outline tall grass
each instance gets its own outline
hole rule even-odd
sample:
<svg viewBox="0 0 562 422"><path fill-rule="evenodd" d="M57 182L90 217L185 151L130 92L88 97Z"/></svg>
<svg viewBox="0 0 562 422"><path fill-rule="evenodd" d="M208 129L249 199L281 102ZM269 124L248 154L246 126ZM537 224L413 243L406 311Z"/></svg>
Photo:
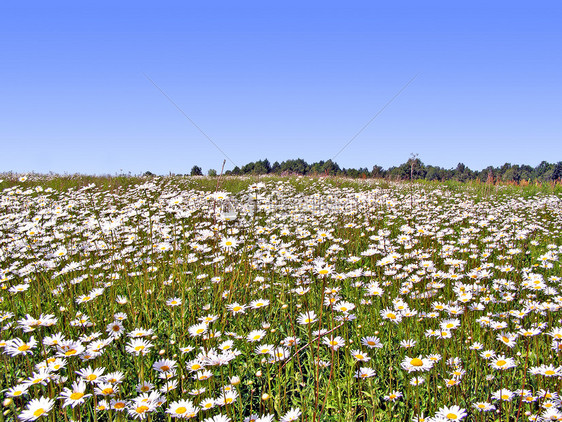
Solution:
<svg viewBox="0 0 562 422"><path fill-rule="evenodd" d="M557 417L562 370L560 355L562 337L559 254L561 250L562 204L560 187L471 185L425 182L407 183L329 178L221 178L171 177L143 178L34 177L23 180L6 177L0 185L1 291L3 419L40 417L45 420L166 420L193 412L193 420L369 421L412 420L519 420ZM96 380L86 377L94 368L99 370Z"/></svg>

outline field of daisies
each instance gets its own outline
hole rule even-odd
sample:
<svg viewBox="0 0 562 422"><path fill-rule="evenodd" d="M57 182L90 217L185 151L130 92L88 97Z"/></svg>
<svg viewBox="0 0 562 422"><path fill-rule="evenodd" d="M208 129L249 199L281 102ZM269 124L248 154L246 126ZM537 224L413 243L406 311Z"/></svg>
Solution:
<svg viewBox="0 0 562 422"><path fill-rule="evenodd" d="M8 177L0 182L0 391L2 398L0 421L168 421L180 419L209 422L244 421L509 421L562 420L562 297L559 255L562 250L562 194L559 186L527 187L294 178L228 179L181 177L137 178L121 184L110 181L83 183L49 177Z"/></svg>

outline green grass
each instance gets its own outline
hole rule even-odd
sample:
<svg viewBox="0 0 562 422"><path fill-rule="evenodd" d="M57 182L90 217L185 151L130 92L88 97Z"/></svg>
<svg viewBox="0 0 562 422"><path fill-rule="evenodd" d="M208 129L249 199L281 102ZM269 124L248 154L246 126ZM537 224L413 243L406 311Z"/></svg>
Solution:
<svg viewBox="0 0 562 422"><path fill-rule="evenodd" d="M201 407L205 399L224 400L225 388L237 391L232 403L201 410L193 420L204 421L221 413L235 422L269 414L279 421L293 408L299 408L301 421L410 420L423 414L427 418L454 404L465 410L467 420L523 420L543 413L548 399L541 393L560 391L560 352L552 349L556 328L562 328L559 253L561 249L562 195L559 185L523 186L422 182L408 183L330 178L240 178L35 176L21 182L15 175L5 175L0 185L0 248L2 371L0 382L5 399L9 390L22 385L58 355L65 362L64 368L49 371L50 380L26 387L27 394L5 401L3 417L11 421L37 398L52 398L56 403L43 420L128 420L144 404L148 410L135 416L166 421L180 399ZM105 397L92 381L86 383L87 400L75 407L62 407L61 393L80 378L76 372L89 366L123 374L117 394ZM175 369L169 376L175 387L140 402L139 382L150 382L156 392L166 384L152 364L166 358ZM202 370L191 372L190 366L205 355L220 355L227 346L237 354L223 364L207 361L208 380ZM480 353L486 349L515 362L513 369L496 370ZM129 349L135 329L143 329L148 353L138 356ZM420 357L429 370L409 373L402 365L407 358ZM94 410L105 400L123 400L130 411ZM502 388L522 393L506 401L495 400L492 395ZM123 335L113 338L109 325L122 316ZM497 407L495 412L479 412L473 405L485 401ZM17 351L16 337L31 345L31 336L38 342L28 350ZM282 355L257 354L255 348L268 345ZM373 369L373 375L360 380L354 376L360 368ZM298 323L305 312L314 312L316 318L312 324ZM216 190L231 193L228 201L209 198ZM59 334L74 342L51 345L48 340ZM334 351L325 343L331 337L339 337L342 345ZM361 344L370 336L380 340L380 349ZM246 337L254 330L263 330L264 337L252 342ZM193 331L207 316L210 321L202 335ZM228 306L237 303L248 308L236 314ZM511 345L497 339L519 333ZM549 376L540 365L553 365L555 376ZM235 208L236 219L226 212L225 202ZM535 328L540 332L527 338L522 330ZM40 323L48 314L56 319L52 325ZM356 349L367 358L363 362L352 355ZM442 336L429 335L429 330L443 331ZM300 339L298 345L288 345L293 337ZM418 374L422 385L411 385ZM267 306L250 306L261 299ZM530 374L531 367L544 374ZM438 329L450 323L454 329Z"/></svg>

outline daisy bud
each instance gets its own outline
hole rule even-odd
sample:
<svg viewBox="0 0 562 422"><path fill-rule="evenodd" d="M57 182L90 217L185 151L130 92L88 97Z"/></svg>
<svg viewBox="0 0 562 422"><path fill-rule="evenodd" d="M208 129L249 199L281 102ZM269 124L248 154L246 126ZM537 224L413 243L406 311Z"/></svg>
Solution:
<svg viewBox="0 0 562 422"><path fill-rule="evenodd" d="M161 356L165 354L167 352L163 349L162 348L159 352L160 357Z"/></svg>
<svg viewBox="0 0 562 422"><path fill-rule="evenodd" d="M260 370L256 372L256 376L259 377L263 376L262 375L262 371Z"/></svg>
<svg viewBox="0 0 562 422"><path fill-rule="evenodd" d="M8 398L3 401L3 406L6 407L10 406L13 402L11 398Z"/></svg>
<svg viewBox="0 0 562 422"><path fill-rule="evenodd" d="M152 340L156 340L157 338L156 334L155 336L154 334L151 338Z"/></svg>
<svg viewBox="0 0 562 422"><path fill-rule="evenodd" d="M237 376L233 376L230 381L232 385L236 386L236 385L240 384L241 381L239 377Z"/></svg>
<svg viewBox="0 0 562 422"><path fill-rule="evenodd" d="M269 399L270 398L269 394L265 393L262 395L262 400L264 400L264 401Z"/></svg>
<svg viewBox="0 0 562 422"><path fill-rule="evenodd" d="M282 307L282 309L287 309L288 307L288 305L287 304L283 304Z"/></svg>

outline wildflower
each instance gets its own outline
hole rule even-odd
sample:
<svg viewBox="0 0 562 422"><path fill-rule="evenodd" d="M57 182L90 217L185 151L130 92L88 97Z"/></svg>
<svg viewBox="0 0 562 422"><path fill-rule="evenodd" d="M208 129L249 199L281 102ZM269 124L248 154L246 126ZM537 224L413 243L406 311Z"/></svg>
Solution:
<svg viewBox="0 0 562 422"><path fill-rule="evenodd" d="M59 398L64 400L63 408L70 405L74 408L74 407L83 403L87 397L91 397L91 394L85 394L86 384L82 379L81 381L72 383L72 388L65 388L60 394Z"/></svg>
<svg viewBox="0 0 562 422"><path fill-rule="evenodd" d="M511 390L503 388L503 389L498 390L492 394L492 399L496 400L509 401L513 398L515 394Z"/></svg>
<svg viewBox="0 0 562 422"><path fill-rule="evenodd" d="M231 404L235 402L238 397L238 394L236 390L230 390L232 391L227 391L223 393L220 397L215 400L215 403L219 406L223 406Z"/></svg>
<svg viewBox="0 0 562 422"><path fill-rule="evenodd" d="M115 387L113 384L105 382L101 382L95 387L94 391L96 395L103 395L104 397L111 396L115 395L119 390L119 386L115 385Z"/></svg>
<svg viewBox="0 0 562 422"><path fill-rule="evenodd" d="M329 337L331 338L325 337L323 338L322 342L330 348L335 351L336 351L341 347L345 346L345 341L342 337L338 336L336 337Z"/></svg>
<svg viewBox="0 0 562 422"><path fill-rule="evenodd" d="M156 405L151 401L140 401L138 402L133 402L131 406L127 409L129 416L143 420L147 417L148 414L156 409Z"/></svg>
<svg viewBox="0 0 562 422"><path fill-rule="evenodd" d="M110 402L110 408L119 411L123 411L125 410L127 405L126 401L117 399L112 399Z"/></svg>
<svg viewBox="0 0 562 422"><path fill-rule="evenodd" d="M509 347L512 348L516 345L517 334L507 333L503 332L498 334L496 338Z"/></svg>
<svg viewBox="0 0 562 422"><path fill-rule="evenodd" d="M556 408L552 407L544 411L541 415L542 420L546 421L553 420L562 420L562 412Z"/></svg>
<svg viewBox="0 0 562 422"><path fill-rule="evenodd" d="M447 407L447 406L440 408L436 415L436 419L439 419L447 421L454 421L463 419L467 415L466 411L458 406L454 405L455 406Z"/></svg>
<svg viewBox="0 0 562 422"><path fill-rule="evenodd" d="M493 369L502 370L506 370L515 367L516 365L515 361L511 358L506 357L502 355L497 357L490 363L490 365Z"/></svg>
<svg viewBox="0 0 562 422"><path fill-rule="evenodd" d="M76 371L76 374L83 378L86 381L91 382L95 382L99 381L99 379L103 374L105 370L106 369L102 367L100 368L93 369L89 366L86 368L84 368L78 371Z"/></svg>
<svg viewBox="0 0 562 422"><path fill-rule="evenodd" d="M432 361L427 358L423 358L420 356L416 358L411 358L406 356L402 362L401 367L409 372L423 371L427 371L431 369L433 365Z"/></svg>
<svg viewBox="0 0 562 422"><path fill-rule="evenodd" d="M136 391L139 393L147 393L153 390L154 389L154 385L148 381L142 381L136 385Z"/></svg>
<svg viewBox="0 0 562 422"><path fill-rule="evenodd" d="M393 402L397 400L404 395L400 392L398 391L394 391L389 394L384 396L384 400L387 401L391 401Z"/></svg>
<svg viewBox="0 0 562 422"><path fill-rule="evenodd" d="M492 411L496 409L496 407L490 403L486 402L477 402L472 405L476 410L483 412L487 412Z"/></svg>
<svg viewBox="0 0 562 422"><path fill-rule="evenodd" d="M482 357L485 359L490 359L496 356L495 352L492 350L487 350L480 353L481 357Z"/></svg>
<svg viewBox="0 0 562 422"><path fill-rule="evenodd" d="M270 301L265 299L259 299L251 302L249 306L253 309L258 309L269 305Z"/></svg>
<svg viewBox="0 0 562 422"><path fill-rule="evenodd" d="M400 346L403 348L410 348L414 347L417 342L415 340L411 340L412 339L408 340L403 340L400 342Z"/></svg>
<svg viewBox="0 0 562 422"><path fill-rule="evenodd" d="M244 313L248 306L246 305L242 305L236 302L233 303L228 305L227 304L227 309L233 313L234 314Z"/></svg>
<svg viewBox="0 0 562 422"><path fill-rule="evenodd" d="M182 303L182 299L177 297L173 297L175 298L171 298L166 301L166 305L169 306L173 307L180 306Z"/></svg>
<svg viewBox="0 0 562 422"><path fill-rule="evenodd" d="M290 422L298 420L301 414L302 413L300 409L296 408L291 408L286 414L281 417L279 422Z"/></svg>
<svg viewBox="0 0 562 422"><path fill-rule="evenodd" d="M120 384L123 380L125 375L121 372L117 371L115 372L109 373L104 377L105 381L114 384Z"/></svg>
<svg viewBox="0 0 562 422"><path fill-rule="evenodd" d="M415 376L417 377L413 377L410 381L410 384L414 386L418 386L423 384L425 382L425 378L424 378L420 376Z"/></svg>
<svg viewBox="0 0 562 422"><path fill-rule="evenodd" d="M371 358L369 357L364 353L359 350L351 350L351 355L358 361L368 362Z"/></svg>
<svg viewBox="0 0 562 422"><path fill-rule="evenodd" d="M382 348L383 346L379 338L375 337L363 337L361 340L361 344L370 348Z"/></svg>
<svg viewBox="0 0 562 422"><path fill-rule="evenodd" d="M355 304L354 304L350 302L340 301L342 302L338 302L334 307L335 310L341 312L349 312L355 308Z"/></svg>
<svg viewBox="0 0 562 422"><path fill-rule="evenodd" d="M256 346L255 352L256 354L261 355L266 354L270 354L273 352L274 346L270 344L265 344L267 345L261 345L257 347Z"/></svg>
<svg viewBox="0 0 562 422"><path fill-rule="evenodd" d="M302 325L306 325L311 324L317 321L317 317L314 311L307 311L309 312L302 313L298 316L297 321L298 323Z"/></svg>
<svg viewBox="0 0 562 422"><path fill-rule="evenodd" d="M101 411L108 410L109 406L109 405L105 399L104 399L100 401L99 401L96 407L96 409L97 411Z"/></svg>
<svg viewBox="0 0 562 422"><path fill-rule="evenodd" d="M178 384L178 381L176 380L169 380L160 388L160 392L161 392L165 394L176 389Z"/></svg>
<svg viewBox="0 0 562 422"><path fill-rule="evenodd" d="M398 312L393 310L387 309L385 309L380 311L380 313L383 319L386 319L391 321L397 324L402 321L402 315Z"/></svg>
<svg viewBox="0 0 562 422"><path fill-rule="evenodd" d="M207 410L212 409L215 405L215 400L211 398L209 398L202 400L200 403L201 410Z"/></svg>
<svg viewBox="0 0 562 422"><path fill-rule="evenodd" d="M375 371L371 368L365 367L360 367L355 373L355 378L362 379L373 377L375 375Z"/></svg>
<svg viewBox="0 0 562 422"><path fill-rule="evenodd" d="M153 346L151 343L143 339L134 339L129 342L126 347L126 351L133 354L137 356L142 355L146 355Z"/></svg>
<svg viewBox="0 0 562 422"><path fill-rule="evenodd" d="M252 330L247 336L247 340L251 342L253 342L261 340L266 334L267 333L263 330Z"/></svg>
<svg viewBox="0 0 562 422"><path fill-rule="evenodd" d="M26 382L29 385L39 385L37 384L45 385L49 382L51 377L51 373L49 369L47 368L43 368L37 372L27 379Z"/></svg>
<svg viewBox="0 0 562 422"><path fill-rule="evenodd" d="M160 360L155 362L153 365L153 369L159 372L167 372L171 370L176 367L176 362L172 360L166 359L162 360Z"/></svg>
<svg viewBox="0 0 562 422"><path fill-rule="evenodd" d="M55 403L56 402L52 399L42 397L38 399L33 399L28 403L26 409L17 417L23 421L35 421L40 417L45 415L49 413Z"/></svg>
<svg viewBox="0 0 562 422"><path fill-rule="evenodd" d="M22 354L32 354L33 350L36 346L37 342L32 335L30 340L26 342L18 338L13 339L7 342L7 344L5 347L5 353L11 355L9 356L14 356Z"/></svg>
<svg viewBox="0 0 562 422"><path fill-rule="evenodd" d="M189 400L181 400L170 403L166 413L170 414L174 418L180 418L187 419L194 418L200 410L199 407L193 405L193 403Z"/></svg>
<svg viewBox="0 0 562 422"><path fill-rule="evenodd" d="M30 386L27 384L19 384L7 390L6 395L9 397L19 397L28 394L28 390Z"/></svg>
<svg viewBox="0 0 562 422"><path fill-rule="evenodd" d="M538 367L531 367L528 371L534 375L542 375L548 377L554 377L554 376L558 377L562 376L562 367L555 367L552 365L542 365Z"/></svg>

